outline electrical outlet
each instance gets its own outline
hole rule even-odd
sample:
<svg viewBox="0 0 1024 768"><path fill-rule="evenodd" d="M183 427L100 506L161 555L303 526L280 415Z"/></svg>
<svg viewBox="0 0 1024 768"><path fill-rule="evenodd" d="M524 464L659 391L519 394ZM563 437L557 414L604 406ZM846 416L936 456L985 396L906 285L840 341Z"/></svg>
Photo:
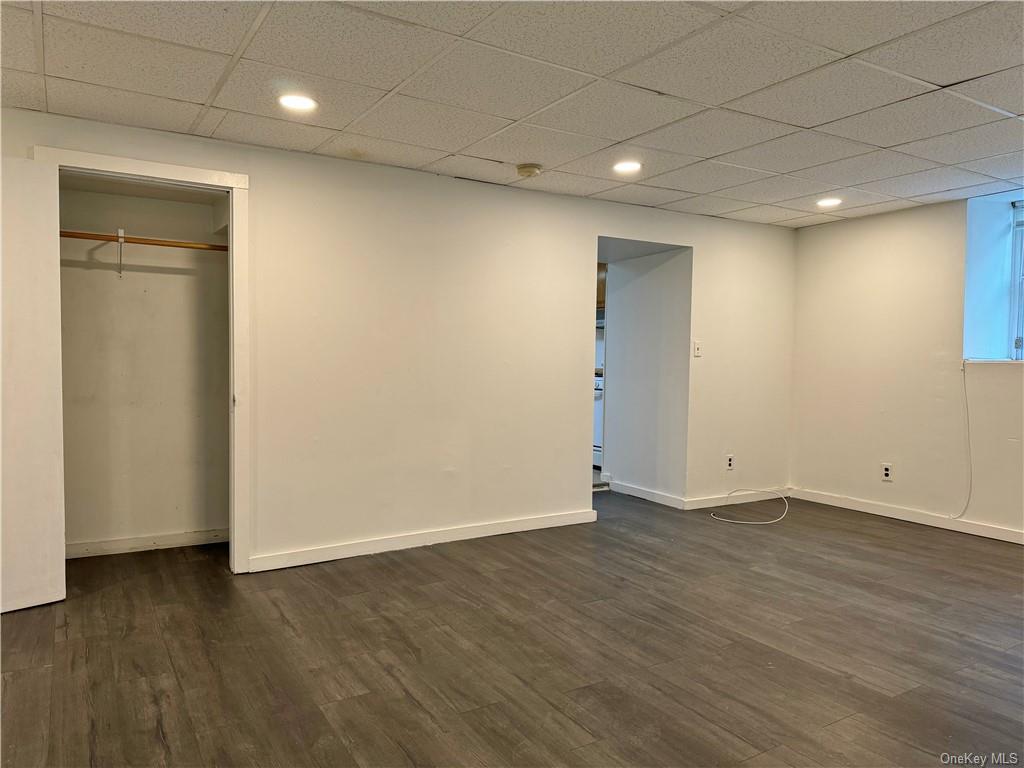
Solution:
<svg viewBox="0 0 1024 768"><path fill-rule="evenodd" d="M697 358L702 357L702 343L699 341L693 341L693 357Z"/></svg>
<svg viewBox="0 0 1024 768"><path fill-rule="evenodd" d="M733 471L736 467L736 463L734 454L726 454L726 471Z"/></svg>
<svg viewBox="0 0 1024 768"><path fill-rule="evenodd" d="M884 482L893 482L894 478L894 469L892 463L881 463L881 480Z"/></svg>

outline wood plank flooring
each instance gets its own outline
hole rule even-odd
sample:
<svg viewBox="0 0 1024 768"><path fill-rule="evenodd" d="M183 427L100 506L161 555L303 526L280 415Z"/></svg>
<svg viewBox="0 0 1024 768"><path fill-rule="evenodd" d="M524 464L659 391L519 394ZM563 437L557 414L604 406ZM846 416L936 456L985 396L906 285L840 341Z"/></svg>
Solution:
<svg viewBox="0 0 1024 768"><path fill-rule="evenodd" d="M1022 550L1019 546L797 501L782 524L763 527L732 526L613 493L595 494L598 522L232 577L223 545L69 560L67 601L4 615L2 621L2 766L629 766L938 766L941 754L1022 752ZM775 516L777 501L729 511Z"/></svg>

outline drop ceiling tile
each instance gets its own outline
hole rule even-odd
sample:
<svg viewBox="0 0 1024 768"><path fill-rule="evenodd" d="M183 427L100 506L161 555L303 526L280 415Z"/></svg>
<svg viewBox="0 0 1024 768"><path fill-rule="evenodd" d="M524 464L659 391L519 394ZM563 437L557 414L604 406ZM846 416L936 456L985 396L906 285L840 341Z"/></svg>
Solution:
<svg viewBox="0 0 1024 768"><path fill-rule="evenodd" d="M558 168L561 171L611 180L620 183L632 181L640 181L659 174L698 162L701 158L676 154L627 144L617 144L584 157L572 161ZM624 160L636 160L644 166L636 174L622 175L617 173L612 169L614 164Z"/></svg>
<svg viewBox="0 0 1024 768"><path fill-rule="evenodd" d="M844 53L854 53L932 24L981 4L976 2L880 2L876 0L861 0L849 2L755 2L741 12L742 16L782 31Z"/></svg>
<svg viewBox="0 0 1024 768"><path fill-rule="evenodd" d="M998 120L1005 116L942 91L935 91L819 126L816 130L883 147L889 147Z"/></svg>
<svg viewBox="0 0 1024 768"><path fill-rule="evenodd" d="M888 150L878 150L869 153L800 170L793 171L791 175L819 180L842 186L848 186L937 167L934 162Z"/></svg>
<svg viewBox="0 0 1024 768"><path fill-rule="evenodd" d="M731 199L747 201L753 203L773 203L794 198L820 193L832 189L832 185L817 181L782 175L777 175L740 185L727 188L720 190L720 194Z"/></svg>
<svg viewBox="0 0 1024 768"><path fill-rule="evenodd" d="M842 199L842 203L838 207L826 209L829 213L840 217L847 209L889 202L893 199L887 196L852 188L829 189L825 194L819 193L782 201L784 207L815 213L822 213L823 209L817 206L817 201L825 197Z"/></svg>
<svg viewBox="0 0 1024 768"><path fill-rule="evenodd" d="M636 184L629 184L596 194L592 198L646 206L662 206L667 203L680 200L691 196L685 193L674 190Z"/></svg>
<svg viewBox="0 0 1024 768"><path fill-rule="evenodd" d="M235 52L259 11L259 4L250 2L112 2L90 0L70 2L56 2L49 0L43 4L43 12L97 26L159 39L194 47L230 54Z"/></svg>
<svg viewBox="0 0 1024 768"><path fill-rule="evenodd" d="M750 4L750 0L692 0L703 5L713 6L726 13L730 13Z"/></svg>
<svg viewBox="0 0 1024 768"><path fill-rule="evenodd" d="M907 200L896 199L887 202L857 207L841 211L839 215L845 218L855 218L863 216L890 212L918 206L920 204L913 201Z"/></svg>
<svg viewBox="0 0 1024 768"><path fill-rule="evenodd" d="M0 102L5 107L11 107L35 110L45 110L46 106L43 75L5 69L2 72L2 87L0 87Z"/></svg>
<svg viewBox="0 0 1024 768"><path fill-rule="evenodd" d="M449 46L452 39L443 33L370 14L337 3L315 2L286 2L275 5L244 53L244 57L297 70L390 90Z"/></svg>
<svg viewBox="0 0 1024 768"><path fill-rule="evenodd" d="M914 197L915 201L927 204L952 200L964 199L976 197L1019 189L1021 185L1003 181L992 181L987 183L967 187L963 187Z"/></svg>
<svg viewBox="0 0 1024 768"><path fill-rule="evenodd" d="M461 155L451 155L424 166L423 170L450 176L465 178L499 184L509 184L520 179L514 164Z"/></svg>
<svg viewBox="0 0 1024 768"><path fill-rule="evenodd" d="M758 223L778 223L800 215L800 213L781 207L770 205L760 205L753 207L722 214L726 218Z"/></svg>
<svg viewBox="0 0 1024 768"><path fill-rule="evenodd" d="M825 223L829 223L842 220L840 217L823 214L815 214L802 216L792 219L783 220L780 225L792 228L801 228Z"/></svg>
<svg viewBox="0 0 1024 768"><path fill-rule="evenodd" d="M379 2L352 2L347 4L417 24L457 35L463 35L483 20L500 6L500 2L479 2L468 0L457 2L436 2L425 0L411 2L395 0L387 0Z"/></svg>
<svg viewBox="0 0 1024 768"><path fill-rule="evenodd" d="M530 123L584 134L619 140L623 140L701 111L704 107L672 97L609 81L600 81L529 118Z"/></svg>
<svg viewBox="0 0 1024 768"><path fill-rule="evenodd" d="M229 110L252 113L274 118L341 129L364 112L384 95L384 91L364 86L298 72L254 61L240 60L214 100L214 104ZM318 101L318 108L307 113L289 111L279 105L278 98L288 93L301 93Z"/></svg>
<svg viewBox="0 0 1024 768"><path fill-rule="evenodd" d="M33 26L33 12L9 6L5 2L0 8L0 60L3 68L31 72L37 71Z"/></svg>
<svg viewBox="0 0 1024 768"><path fill-rule="evenodd" d="M317 150L318 154L365 162L413 168L418 168L446 156L442 151L359 135L341 133Z"/></svg>
<svg viewBox="0 0 1024 768"><path fill-rule="evenodd" d="M585 196L604 191L614 186L614 182L566 173L558 171L546 171L537 176L520 181L513 186L517 188L531 189L560 194Z"/></svg>
<svg viewBox="0 0 1024 768"><path fill-rule="evenodd" d="M990 182L991 178L955 167L940 167L924 171L868 183L861 185L865 190L895 197L916 197L932 193Z"/></svg>
<svg viewBox="0 0 1024 768"><path fill-rule="evenodd" d="M666 209L687 213L703 215L720 215L752 206L748 203L707 195L697 197L693 197L661 206Z"/></svg>
<svg viewBox="0 0 1024 768"><path fill-rule="evenodd" d="M731 109L803 127L812 127L927 92L935 88L895 74L887 73L858 61L849 59L834 63L741 98L728 104Z"/></svg>
<svg viewBox="0 0 1024 768"><path fill-rule="evenodd" d="M757 170L719 163L714 161L704 161L648 179L651 185L695 193L713 192L728 187L770 177L772 174Z"/></svg>
<svg viewBox="0 0 1024 768"><path fill-rule="evenodd" d="M1007 118L1002 120L936 137L901 145L896 147L900 152L947 164L954 164L1013 151L1024 145L1024 122L1015 118Z"/></svg>
<svg viewBox="0 0 1024 768"><path fill-rule="evenodd" d="M801 131L757 145L720 156L718 160L758 169L783 173L861 154L873 151L873 147L832 136L811 131Z"/></svg>
<svg viewBox="0 0 1024 768"><path fill-rule="evenodd" d="M968 97L1018 115L1024 114L1024 66L1019 66L952 86L948 89Z"/></svg>
<svg viewBox="0 0 1024 768"><path fill-rule="evenodd" d="M477 141L509 124L508 120L409 97L397 95L384 102L349 127L349 132L410 144L454 152Z"/></svg>
<svg viewBox="0 0 1024 768"><path fill-rule="evenodd" d="M818 67L837 59L837 55L778 34L739 19L729 18L617 74L614 79L709 104L718 105L772 84Z"/></svg>
<svg viewBox="0 0 1024 768"><path fill-rule="evenodd" d="M1024 64L1024 27L1021 4L1017 2L995 2L906 36L860 55L865 60L940 85L949 85Z"/></svg>
<svg viewBox="0 0 1024 768"><path fill-rule="evenodd" d="M493 115L519 119L582 87L592 81L590 77L502 51L464 42L415 77L401 92L413 96Z"/></svg>
<svg viewBox="0 0 1024 768"><path fill-rule="evenodd" d="M1009 180L1024 176L1024 150L1019 150L1011 153L961 163L959 167L1000 179Z"/></svg>
<svg viewBox="0 0 1024 768"><path fill-rule="evenodd" d="M52 16L43 18L46 74L131 91L186 101L202 102L207 99L229 60L228 56L80 24Z"/></svg>
<svg viewBox="0 0 1024 768"><path fill-rule="evenodd" d="M249 144L308 152L314 149L336 133L327 129L303 124L234 112L229 112L220 123L213 134L213 138Z"/></svg>
<svg viewBox="0 0 1024 768"><path fill-rule="evenodd" d="M707 158L760 143L795 132L796 128L760 118L720 109L710 109L700 113L634 138L632 143L673 152Z"/></svg>
<svg viewBox="0 0 1024 768"><path fill-rule="evenodd" d="M555 167L608 146L612 141L557 131L519 123L494 136L486 138L466 150L466 154L519 164L537 162L549 168Z"/></svg>
<svg viewBox="0 0 1024 768"><path fill-rule="evenodd" d="M470 34L471 38L543 60L602 75L628 64L718 18L720 12L681 3L653 2L609 3L599 2L530 2L506 4Z"/></svg>
<svg viewBox="0 0 1024 768"><path fill-rule="evenodd" d="M210 137L214 132L227 113L225 110L211 107L205 110L200 120L193 133L200 136Z"/></svg>
<svg viewBox="0 0 1024 768"><path fill-rule="evenodd" d="M48 108L50 112L85 118L103 122L181 132L186 132L201 111L200 105L142 94L117 90L85 83L48 77L46 81Z"/></svg>
<svg viewBox="0 0 1024 768"><path fill-rule="evenodd" d="M729 13L739 9L749 4L750 0L692 0L700 5L711 6L717 8L725 13Z"/></svg>

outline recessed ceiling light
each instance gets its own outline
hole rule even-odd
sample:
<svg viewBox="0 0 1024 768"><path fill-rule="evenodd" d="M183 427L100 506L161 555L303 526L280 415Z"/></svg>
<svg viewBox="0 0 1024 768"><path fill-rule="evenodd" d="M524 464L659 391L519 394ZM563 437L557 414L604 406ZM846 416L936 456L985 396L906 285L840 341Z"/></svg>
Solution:
<svg viewBox="0 0 1024 768"><path fill-rule="evenodd" d="M838 198L825 198L817 201L816 205L821 208L833 208L840 205L842 202L842 200Z"/></svg>
<svg viewBox="0 0 1024 768"><path fill-rule="evenodd" d="M317 102L311 98L303 95L295 94L288 94L280 97L278 101L285 108L296 111L311 111L317 107Z"/></svg>
<svg viewBox="0 0 1024 768"><path fill-rule="evenodd" d="M642 164L640 162L633 160L625 160L617 163L613 166L613 170L617 173L622 174L630 174L638 172L642 168Z"/></svg>

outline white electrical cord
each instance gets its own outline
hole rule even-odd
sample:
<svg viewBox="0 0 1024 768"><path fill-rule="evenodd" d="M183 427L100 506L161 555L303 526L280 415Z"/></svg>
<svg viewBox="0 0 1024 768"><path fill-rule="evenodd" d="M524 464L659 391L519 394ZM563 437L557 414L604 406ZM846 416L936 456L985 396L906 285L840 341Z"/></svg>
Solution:
<svg viewBox="0 0 1024 768"><path fill-rule="evenodd" d="M962 359L961 365L963 402L965 418L965 427L967 462L968 484L967 495L963 507L959 513L949 516L949 519L960 519L966 514L973 494L973 458L971 442L971 429L966 370L967 361Z"/></svg>
<svg viewBox="0 0 1024 768"><path fill-rule="evenodd" d="M960 519L965 515L969 507L973 494L973 454L971 440L971 426L966 369L967 360L961 360L963 409L965 418L965 432L967 459L967 495L960 513L946 516L950 519ZM709 513L713 519L729 523L751 525L766 525L779 522L787 515L789 508L788 499L780 492L769 489L757 489L737 488L725 495L729 497L740 492L763 493L770 493L775 495L783 501L785 506L782 515L771 520L761 521L744 521L720 517L714 512Z"/></svg>
<svg viewBox="0 0 1024 768"><path fill-rule="evenodd" d="M739 492L768 493L774 494L783 501L785 506L782 515L774 519L763 521L745 521L719 517L714 511L709 514L713 519L729 523L752 525L766 525L776 523L782 520L788 512L789 508L788 499L781 493L777 491L769 489L755 489L739 488L731 491L725 496L729 497Z"/></svg>

